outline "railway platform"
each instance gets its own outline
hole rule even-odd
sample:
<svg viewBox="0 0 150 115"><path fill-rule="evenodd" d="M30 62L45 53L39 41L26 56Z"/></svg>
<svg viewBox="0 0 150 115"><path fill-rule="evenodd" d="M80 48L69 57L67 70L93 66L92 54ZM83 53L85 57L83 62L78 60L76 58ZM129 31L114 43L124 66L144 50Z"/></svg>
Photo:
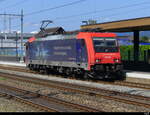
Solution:
<svg viewBox="0 0 150 115"><path fill-rule="evenodd" d="M150 72L146 72L136 71L129 70L125 70L126 74L127 77L136 78L149 79L150 79ZM15 66L20 66L24 67L27 65L25 63L15 62L10 62L0 61L0 64L4 65L8 65L12 66L10 65Z"/></svg>

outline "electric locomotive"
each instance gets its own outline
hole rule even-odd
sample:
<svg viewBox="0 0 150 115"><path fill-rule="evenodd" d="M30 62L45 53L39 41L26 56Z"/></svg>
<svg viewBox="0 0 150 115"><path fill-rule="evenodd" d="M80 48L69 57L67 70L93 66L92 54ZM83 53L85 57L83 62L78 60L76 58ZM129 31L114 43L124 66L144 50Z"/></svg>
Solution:
<svg viewBox="0 0 150 115"><path fill-rule="evenodd" d="M116 79L124 79L125 77L123 71L123 67L121 61L121 57L120 52L119 45L116 38L116 34L114 33L110 33L90 32L78 32L70 34L65 33L57 34L47 34L46 36L38 37L35 36L29 39L29 40L26 44L26 61L27 67L28 67L32 70L38 70L53 71L67 75L70 75L75 74L86 79L90 78L101 79L109 78Z"/></svg>

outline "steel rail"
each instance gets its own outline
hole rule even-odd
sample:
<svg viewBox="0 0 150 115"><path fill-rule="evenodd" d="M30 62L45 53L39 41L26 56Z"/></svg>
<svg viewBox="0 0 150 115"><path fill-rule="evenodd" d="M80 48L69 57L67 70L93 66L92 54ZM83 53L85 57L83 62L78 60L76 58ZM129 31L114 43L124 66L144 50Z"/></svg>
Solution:
<svg viewBox="0 0 150 115"><path fill-rule="evenodd" d="M97 81L97 83L107 84L114 85L122 86L126 86L134 88L138 88L150 90L150 84L138 83L126 81L117 81L113 82L101 81Z"/></svg>
<svg viewBox="0 0 150 115"><path fill-rule="evenodd" d="M28 97L29 98L31 103L31 100L33 104L33 100L30 98L38 98L38 99L37 101L37 99L36 100L36 104L35 102L36 106L37 104L39 105L44 108L44 109L48 111L52 111L52 110L56 112L66 112L66 110L69 110L70 112L74 111L89 112L102 112L102 111L95 109L91 107L86 106L79 104L73 103L63 100L57 98L51 97L37 93L38 92L33 92L26 90L10 86L2 84L0 84L1 88L0 86L1 91L2 89L3 88L8 90L6 91L10 90L17 93L17 98L19 94L20 99L21 98L26 97L24 98L26 98L25 101L27 100ZM51 106L51 105L53 105L53 110ZM40 100L39 102L38 100ZM14 95L13 96L14 98ZM23 97L22 96L23 94ZM37 102L38 101L38 104ZM40 102L40 105L39 103Z"/></svg>
<svg viewBox="0 0 150 115"><path fill-rule="evenodd" d="M96 81L97 83L108 84L114 85L125 86L136 88L139 88L146 89L150 90L150 84L137 83L133 82L123 81L109 82L103 81ZM21 72L25 72L30 73L39 74L39 72L32 71L27 69L23 67L19 68L20 67L9 67L1 66L0 64L0 69L8 69ZM94 82L92 80L89 81Z"/></svg>
<svg viewBox="0 0 150 115"><path fill-rule="evenodd" d="M113 84L117 85L126 86L139 88L146 89L150 90L150 84L137 83L126 81L122 81L124 82L116 82Z"/></svg>
<svg viewBox="0 0 150 115"><path fill-rule="evenodd" d="M41 104L38 104L28 100L15 95L9 93L3 92L0 91L0 96L3 97L7 98L7 96L10 100L10 98L15 100L24 104L26 104L33 107L43 111L50 112L57 112L57 110L50 108L47 107Z"/></svg>
<svg viewBox="0 0 150 115"><path fill-rule="evenodd" d="M94 95L100 97L104 97L102 98L114 100L128 104L131 104L141 106L148 108L150 108L150 103L147 102L150 102L150 98L148 97L141 96L128 94L127 93L123 93L115 91L106 90L98 88L95 88L84 86L75 85L67 83L50 81L43 80L35 78L30 78L20 77L22 78L18 77L20 76L12 78L10 74L10 76L7 75L7 77L10 77L8 78L16 80L21 80L27 82L33 83L53 88L57 88L62 90L66 90L72 92L77 92L83 94L90 95ZM146 102L143 102L144 101Z"/></svg>

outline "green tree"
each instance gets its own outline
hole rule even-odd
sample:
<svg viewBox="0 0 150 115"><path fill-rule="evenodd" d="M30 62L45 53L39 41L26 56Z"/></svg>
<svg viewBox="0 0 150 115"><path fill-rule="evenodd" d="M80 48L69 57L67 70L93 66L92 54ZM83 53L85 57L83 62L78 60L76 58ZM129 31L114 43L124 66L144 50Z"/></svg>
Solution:
<svg viewBox="0 0 150 115"><path fill-rule="evenodd" d="M139 39L141 39L140 42L146 43L150 41L148 40L150 40L148 36L143 36Z"/></svg>

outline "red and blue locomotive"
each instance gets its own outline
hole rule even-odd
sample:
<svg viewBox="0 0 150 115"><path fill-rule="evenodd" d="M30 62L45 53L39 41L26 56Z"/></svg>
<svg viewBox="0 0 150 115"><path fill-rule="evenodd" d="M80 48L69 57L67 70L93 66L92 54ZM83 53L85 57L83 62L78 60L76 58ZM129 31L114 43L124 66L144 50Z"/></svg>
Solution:
<svg viewBox="0 0 150 115"><path fill-rule="evenodd" d="M66 75L70 75L75 74L86 79L91 77L93 78L100 79L107 78L124 79L123 68L121 61L120 51L118 43L116 39L116 34L112 33L108 33L88 32L76 32L78 33L66 34L57 34L55 35L51 34L46 36L40 37L31 37L26 45L26 61L27 67L28 67L32 70L40 70L53 71L61 73Z"/></svg>

